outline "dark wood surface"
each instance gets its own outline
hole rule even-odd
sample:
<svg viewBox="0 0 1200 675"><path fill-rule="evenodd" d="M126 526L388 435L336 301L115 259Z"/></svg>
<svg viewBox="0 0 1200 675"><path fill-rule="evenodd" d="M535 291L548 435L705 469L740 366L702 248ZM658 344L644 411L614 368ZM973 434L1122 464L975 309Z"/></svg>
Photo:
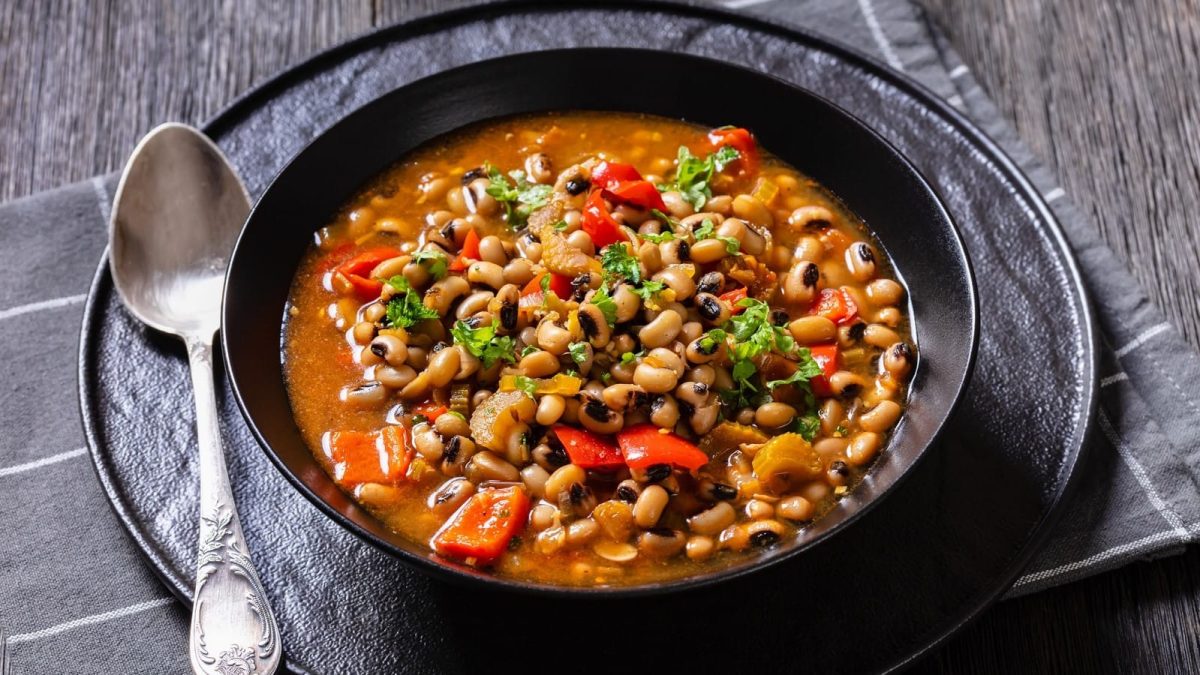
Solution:
<svg viewBox="0 0 1200 675"><path fill-rule="evenodd" d="M975 0L922 0L994 100L1035 151L1052 167L1066 193L1098 224L1105 238L1193 346L1200 342L1200 0L1168 0L1132 3L1121 0ZM296 0L213 3L8 1L0 3L0 202L117 169L142 133L163 120L202 121L248 88L318 50L378 26L454 4L432 0ZM939 672L1200 672L1200 552L1193 548L1183 555L1129 567L1028 597L1001 603L917 667Z"/></svg>

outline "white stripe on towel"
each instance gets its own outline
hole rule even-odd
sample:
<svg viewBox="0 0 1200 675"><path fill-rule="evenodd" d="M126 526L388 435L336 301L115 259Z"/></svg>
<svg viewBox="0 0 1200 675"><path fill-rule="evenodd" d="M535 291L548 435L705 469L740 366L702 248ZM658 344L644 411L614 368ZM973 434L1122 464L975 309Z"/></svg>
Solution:
<svg viewBox="0 0 1200 675"><path fill-rule="evenodd" d="M18 644L37 640L65 632L83 626L99 624L115 619L140 613L171 604L175 601L173 597L166 597L135 604L122 608L69 621L34 632L14 635L9 638L9 644Z"/></svg>

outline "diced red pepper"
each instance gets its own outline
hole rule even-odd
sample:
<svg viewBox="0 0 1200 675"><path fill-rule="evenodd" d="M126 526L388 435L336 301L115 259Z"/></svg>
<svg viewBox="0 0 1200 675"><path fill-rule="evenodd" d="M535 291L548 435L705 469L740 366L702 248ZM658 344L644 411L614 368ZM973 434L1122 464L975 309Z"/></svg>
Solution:
<svg viewBox="0 0 1200 675"><path fill-rule="evenodd" d="M615 162L602 161L591 172L591 182L594 186L604 189L610 188L613 184L624 181L640 181L644 179L633 165Z"/></svg>
<svg viewBox="0 0 1200 675"><path fill-rule="evenodd" d="M672 433L664 433L655 425L646 423L632 426L625 429L617 434L617 440L627 465L632 469L642 469L659 464L666 464L690 470L695 470L708 463L709 457L695 445Z"/></svg>
<svg viewBox="0 0 1200 675"><path fill-rule="evenodd" d="M582 468L592 470L615 470L625 466L625 460L620 450L607 439L585 430L560 424L554 426L553 430L569 456L572 463Z"/></svg>
<svg viewBox="0 0 1200 675"><path fill-rule="evenodd" d="M428 400L412 407L413 414L424 416L428 421L432 422L437 419L440 415L446 413L449 409L444 405L433 400Z"/></svg>
<svg viewBox="0 0 1200 675"><path fill-rule="evenodd" d="M821 397L828 397L834 395L828 379L839 369L839 353L837 344L809 346L809 350L813 359L822 368L822 374L809 380L814 395Z"/></svg>
<svg viewBox="0 0 1200 675"><path fill-rule="evenodd" d="M858 309L850 295L843 289L835 289L827 288L821 290L809 313L813 315L820 315L840 325L848 323L856 318Z"/></svg>
<svg viewBox="0 0 1200 675"><path fill-rule="evenodd" d="M640 209L647 210L652 209L665 210L666 206L657 188L650 181L640 180L634 181L621 181L611 185L604 190L604 194L612 200L621 203L630 205Z"/></svg>
<svg viewBox="0 0 1200 675"><path fill-rule="evenodd" d="M480 238L473 227L468 232L465 238L459 254L455 260L450 263L449 270L453 272L461 272L466 270L469 265L471 260L476 260L480 259Z"/></svg>
<svg viewBox="0 0 1200 675"><path fill-rule="evenodd" d="M732 314L736 315L745 310L745 308L737 304L748 297L748 290L745 286L731 291L729 291L720 295L718 299L726 301L732 306Z"/></svg>
<svg viewBox="0 0 1200 675"><path fill-rule="evenodd" d="M329 451L334 464L334 478L341 486L350 487L367 482L393 484L403 480L412 456L407 439L407 432L402 426L389 426L381 432L365 432L345 431L332 433L329 438Z"/></svg>
<svg viewBox="0 0 1200 675"><path fill-rule="evenodd" d="M547 275L551 276L548 285L549 290L553 292L561 299L567 299L572 295L571 278L567 276L551 272L546 272L541 275L531 280L522 290L522 296L527 296L542 292L541 284L543 278Z"/></svg>
<svg viewBox="0 0 1200 675"><path fill-rule="evenodd" d="M728 145L739 151L740 157L737 163L748 174L752 174L757 171L759 164L759 155L756 143L751 133L743 128L735 128L726 127L711 130L708 135L709 142L714 150Z"/></svg>
<svg viewBox="0 0 1200 675"><path fill-rule="evenodd" d="M402 254L399 250L389 247L380 247L365 251L337 267L335 271L347 280L361 299L368 300L378 297L382 289L382 281L370 278L370 273L379 263Z"/></svg>
<svg viewBox="0 0 1200 675"><path fill-rule="evenodd" d="M339 265L348 255L354 247L353 243L347 242L337 246L326 255L318 267L318 271L323 274L332 270Z"/></svg>
<svg viewBox="0 0 1200 675"><path fill-rule="evenodd" d="M510 542L525 526L531 500L520 485L502 489L494 488L481 490L464 503L434 536L431 543L435 551L442 555L462 560L470 564L485 565L492 563L504 553Z"/></svg>
<svg viewBox="0 0 1200 675"><path fill-rule="evenodd" d="M591 238L596 250L600 250L605 246L625 239L621 233L620 227L611 215L600 190L595 190L589 195L582 214L582 228Z"/></svg>

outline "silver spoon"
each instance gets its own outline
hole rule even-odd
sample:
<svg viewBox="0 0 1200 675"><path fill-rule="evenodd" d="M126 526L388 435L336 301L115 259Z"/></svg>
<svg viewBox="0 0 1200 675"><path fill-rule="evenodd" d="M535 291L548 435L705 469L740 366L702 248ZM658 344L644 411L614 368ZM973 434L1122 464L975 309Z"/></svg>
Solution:
<svg viewBox="0 0 1200 675"><path fill-rule="evenodd" d="M177 336L186 343L196 403L199 458L201 520L198 565L191 622L189 656L195 673L273 673L282 656L276 621L248 553L230 487L219 430L213 376L212 343L219 324L223 281L228 260L251 203L244 187L218 148L201 133L182 124L165 124L152 130L135 148L118 186L110 226L110 265L115 285L127 309L139 320L157 330Z"/></svg>

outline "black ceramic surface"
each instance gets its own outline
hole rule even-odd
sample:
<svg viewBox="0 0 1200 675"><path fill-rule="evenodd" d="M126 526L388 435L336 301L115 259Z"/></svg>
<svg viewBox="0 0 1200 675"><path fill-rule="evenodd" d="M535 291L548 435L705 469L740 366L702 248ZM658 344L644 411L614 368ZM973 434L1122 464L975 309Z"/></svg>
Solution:
<svg viewBox="0 0 1200 675"><path fill-rule="evenodd" d="M962 244L939 201L919 175L885 141L823 99L761 73L690 55L642 50L595 48L545 51L509 56L460 67L395 90L344 118L305 149L275 179L253 209L234 252L227 279L222 327L227 370L248 423L275 463L303 493L351 531L405 559L460 579L575 595L662 592L726 578L749 568L783 561L827 537L877 503L923 455L957 404L973 363L977 325L974 284ZM279 331L294 273L313 236L359 189L418 145L479 120L535 111L569 109L610 110L650 113L716 127L730 121L753 130L759 143L837 194L860 215L879 238L910 291L910 312L921 358L911 383L908 406L886 449L860 485L832 511L787 544L720 570L675 581L634 587L571 587L529 583L498 577L439 558L423 543L414 543L390 531L345 495L321 469L293 421L279 355ZM577 77L598 62L624 75L619 93ZM704 73L705 89L684 85L695 73ZM740 96L713 100L708 91L740 91Z"/></svg>
<svg viewBox="0 0 1200 675"><path fill-rule="evenodd" d="M522 4L452 13L379 32L316 59L253 93L208 126L256 194L297 150L351 109L424 75L480 59L544 47L603 45L658 47L723 58L780 76L826 96L870 124L911 159L938 191L963 232L980 287L980 351L968 393L939 445L886 500L850 528L793 561L726 584L653 599L568 601L471 590L430 579L348 534L296 492L261 453L226 389L220 401L235 492L247 534L280 621L290 667L315 672L472 672L495 666L496 654L507 663L533 663L512 644L527 635L545 662L561 657L581 670L645 669L865 671L901 665L938 642L1000 594L1023 568L1066 490L1094 410L1095 348L1087 304L1058 227L1037 194L996 147L952 110L916 85L847 50L810 35L711 10L663 6L583 8ZM183 599L189 597L195 548L197 491L191 399L182 348L136 324L120 307L105 268L100 266L88 306L79 372L85 421L97 471L119 515L166 584ZM597 639L596 635L621 636L639 626L651 626L650 639Z"/></svg>

